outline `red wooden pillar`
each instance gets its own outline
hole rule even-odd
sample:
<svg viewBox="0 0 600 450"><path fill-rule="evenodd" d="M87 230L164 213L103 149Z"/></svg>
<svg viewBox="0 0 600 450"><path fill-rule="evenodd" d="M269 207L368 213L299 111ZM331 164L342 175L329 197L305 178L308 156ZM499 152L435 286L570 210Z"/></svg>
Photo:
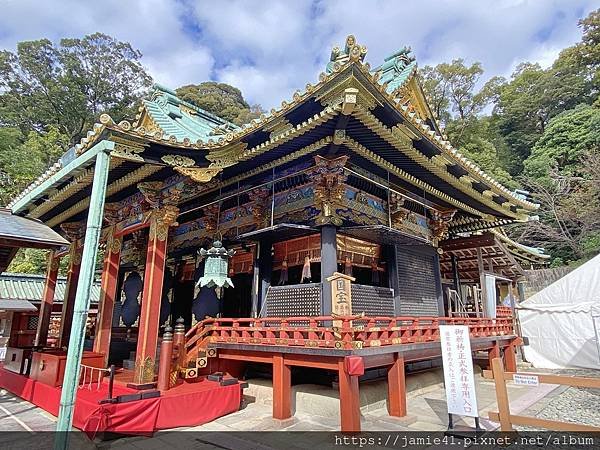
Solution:
<svg viewBox="0 0 600 450"><path fill-rule="evenodd" d="M105 365L108 361L114 306L116 300L119 268L122 242L122 237L118 236L114 236L114 229L110 229L107 241L101 278L101 289L99 301L99 312L96 327L96 333L94 341L94 351L105 355Z"/></svg>
<svg viewBox="0 0 600 450"><path fill-rule="evenodd" d="M339 390L341 426L341 431L345 433L358 433L361 429L360 405L358 376L349 375L346 370L344 361L343 359L338 362Z"/></svg>
<svg viewBox="0 0 600 450"><path fill-rule="evenodd" d="M174 330L173 346L178 353L178 361L177 363L178 369L186 367L186 362L185 339L185 332L184 319L180 317L176 320L176 324Z"/></svg>
<svg viewBox="0 0 600 450"><path fill-rule="evenodd" d="M160 209L154 210L150 217L150 226L144 275L144 284L140 317L139 321L134 380L134 384L143 384L152 383L154 379L159 327L160 306L166 257L168 232L170 226L176 224L175 220L178 214L178 208L168 205Z"/></svg>
<svg viewBox="0 0 600 450"><path fill-rule="evenodd" d="M516 357L515 346L513 342L504 349L504 360L505 368L507 372L517 372L517 364Z"/></svg>
<svg viewBox="0 0 600 450"><path fill-rule="evenodd" d="M170 327L166 327L162 338L161 347L161 353L158 376L157 389L161 391L167 391L170 387L171 367L173 355L173 349L174 345L172 329Z"/></svg>
<svg viewBox="0 0 600 450"><path fill-rule="evenodd" d="M82 243L79 239L72 242L69 254L69 265L66 288L62 308L59 341L59 347L64 347L68 346L71 329L77 285L80 271L83 247Z"/></svg>
<svg viewBox="0 0 600 450"><path fill-rule="evenodd" d="M290 418L292 416L291 407L291 371L290 367L285 365L283 354L277 354L273 356L273 418L282 420Z"/></svg>
<svg viewBox="0 0 600 450"><path fill-rule="evenodd" d="M491 371L492 365L492 360L500 357L500 349L497 343L492 347L492 348L488 350L488 367Z"/></svg>
<svg viewBox="0 0 600 450"><path fill-rule="evenodd" d="M388 373L387 377L388 381L388 411L390 416L399 417L405 417L407 412L406 401L406 389L405 372L404 359L402 355L396 353L394 356L394 364L388 368Z"/></svg>
<svg viewBox="0 0 600 450"><path fill-rule="evenodd" d="M60 257L58 256L56 251L51 251L48 256L48 264L46 274L45 284L39 314L39 318L34 345L44 347L47 345L47 340L54 298L59 267Z"/></svg>

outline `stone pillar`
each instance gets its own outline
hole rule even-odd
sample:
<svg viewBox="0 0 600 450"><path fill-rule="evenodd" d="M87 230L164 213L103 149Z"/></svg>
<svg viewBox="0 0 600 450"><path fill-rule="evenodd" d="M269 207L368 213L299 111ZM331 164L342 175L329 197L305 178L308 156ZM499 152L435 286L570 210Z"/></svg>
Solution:
<svg viewBox="0 0 600 450"><path fill-rule="evenodd" d="M331 225L325 225L321 227L321 281L322 285L321 306L321 315L330 315L332 311L331 285L327 278L333 275L334 272L337 272L337 231L335 226Z"/></svg>
<svg viewBox="0 0 600 450"><path fill-rule="evenodd" d="M94 341L94 351L105 355L105 365L108 363L114 308L117 293L120 259L122 243L122 237L118 236L114 236L114 226L109 232L107 240L101 279L101 289L99 301L99 312L96 325L96 333Z"/></svg>
<svg viewBox="0 0 600 450"><path fill-rule="evenodd" d="M39 318L34 345L44 347L47 345L47 340L56 286L59 268L60 258L54 250L49 253L45 284L39 314Z"/></svg>
<svg viewBox="0 0 600 450"><path fill-rule="evenodd" d="M63 347L68 345L71 329L74 310L75 298L81 265L83 246L80 238L72 241L69 253L69 265L65 293L63 301L59 338L59 347Z"/></svg>
<svg viewBox="0 0 600 450"><path fill-rule="evenodd" d="M150 226L144 275L144 284L140 317L139 322L134 380L134 384L146 384L154 381L159 326L160 308L165 267L169 227L176 224L176 219L179 211L176 206L166 205L158 209L153 210L150 217Z"/></svg>

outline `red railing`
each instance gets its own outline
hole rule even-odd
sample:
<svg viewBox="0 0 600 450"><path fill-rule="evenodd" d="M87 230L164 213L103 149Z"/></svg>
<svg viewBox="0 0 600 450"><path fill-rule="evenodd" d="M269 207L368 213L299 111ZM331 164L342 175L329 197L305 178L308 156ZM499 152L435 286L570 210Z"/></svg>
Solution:
<svg viewBox="0 0 600 450"><path fill-rule="evenodd" d="M186 353L193 357L209 343L229 343L255 345L292 346L340 349L351 349L436 341L439 341L439 325L468 325L472 338L510 335L514 335L513 319L509 317L492 319L486 318L452 317L338 317L325 316L321 317L254 318L210 318L198 323L186 333Z"/></svg>
<svg viewBox="0 0 600 450"><path fill-rule="evenodd" d="M505 318L512 317L513 315L513 311L511 307L507 306L496 306L496 316L499 318Z"/></svg>

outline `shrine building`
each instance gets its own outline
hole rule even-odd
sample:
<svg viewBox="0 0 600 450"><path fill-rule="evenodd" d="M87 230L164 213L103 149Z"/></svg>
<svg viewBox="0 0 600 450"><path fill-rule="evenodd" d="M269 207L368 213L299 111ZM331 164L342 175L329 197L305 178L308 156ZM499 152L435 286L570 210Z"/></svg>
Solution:
<svg viewBox="0 0 600 450"><path fill-rule="evenodd" d="M173 90L155 85L134 120L117 122L104 113L84 139L9 204L12 214L40 221L67 239L71 245L51 252L32 358L34 362L68 353L79 276L90 271L81 255L103 254L98 316L83 364L121 367L116 379L141 389L159 389L163 398L218 371L241 380L251 364L261 365L273 372L273 416L282 420L291 416L292 368L314 368L330 374L339 386L342 431L360 431L359 382L371 369L387 369L389 414L397 417L407 414L405 372L410 364L440 358L439 324L462 324L470 326L472 350L504 357L508 371L515 368L515 350L523 343L514 320L514 307L524 269L544 264L548 255L510 240L505 231L511 224L533 220L538 206L525 193L508 189L459 153L446 138L422 88L414 55L405 47L374 67L365 61L366 49L349 36L342 48L334 48L329 62L318 80L255 121L239 127L179 98ZM69 272L56 347L49 347L47 326L52 309L58 259L69 255ZM40 377L37 364L32 363L29 377Z"/></svg>

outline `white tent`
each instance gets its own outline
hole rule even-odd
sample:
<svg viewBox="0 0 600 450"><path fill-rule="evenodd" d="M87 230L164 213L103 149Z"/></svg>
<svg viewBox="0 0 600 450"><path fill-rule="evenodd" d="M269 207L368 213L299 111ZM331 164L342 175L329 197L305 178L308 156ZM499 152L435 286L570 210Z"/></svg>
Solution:
<svg viewBox="0 0 600 450"><path fill-rule="evenodd" d="M521 324L522 335L529 338L529 346L524 346L526 359L538 368L552 368L575 367L600 369L600 349L598 333L600 332L600 254L594 258L523 302L517 310Z"/></svg>

